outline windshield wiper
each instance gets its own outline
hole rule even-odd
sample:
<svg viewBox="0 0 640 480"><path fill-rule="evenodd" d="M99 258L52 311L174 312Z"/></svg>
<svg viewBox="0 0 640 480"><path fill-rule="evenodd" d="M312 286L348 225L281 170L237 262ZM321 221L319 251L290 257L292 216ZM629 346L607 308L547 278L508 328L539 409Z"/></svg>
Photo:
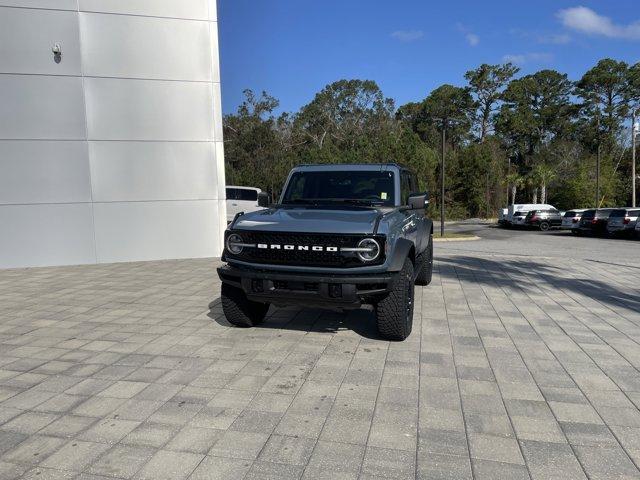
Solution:
<svg viewBox="0 0 640 480"><path fill-rule="evenodd" d="M319 203L318 199L304 198L297 198L299 199L293 199L285 200L281 203L284 205L293 204L298 204L319 205Z"/></svg>
<svg viewBox="0 0 640 480"><path fill-rule="evenodd" d="M344 199L336 198L298 198L300 199L284 200L283 205L289 204L312 205L316 206L320 205L341 204L346 204L366 206L381 205L384 203L379 200L358 199L348 198Z"/></svg>
<svg viewBox="0 0 640 480"><path fill-rule="evenodd" d="M368 206L377 205L381 205L384 203L380 200L362 199L335 199L334 201L337 203L343 203L359 205L364 205Z"/></svg>

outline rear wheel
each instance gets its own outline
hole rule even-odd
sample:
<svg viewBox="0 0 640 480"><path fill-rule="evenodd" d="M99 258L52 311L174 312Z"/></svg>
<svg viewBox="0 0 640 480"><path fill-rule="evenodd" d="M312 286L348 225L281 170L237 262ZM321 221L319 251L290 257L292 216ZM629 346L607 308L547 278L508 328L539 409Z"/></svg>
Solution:
<svg viewBox="0 0 640 480"><path fill-rule="evenodd" d="M539 227L541 231L545 231L549 230L550 226L551 225L547 222L541 222L539 226Z"/></svg>
<svg viewBox="0 0 640 480"><path fill-rule="evenodd" d="M221 300L224 314L227 320L232 324L239 327L251 327L260 323L263 321L269 308L269 304L250 301L242 290L223 282L221 289Z"/></svg>
<svg viewBox="0 0 640 480"><path fill-rule="evenodd" d="M414 269L411 260L407 258L393 285L392 291L383 299L375 305L375 310L378 330L381 336L390 340L405 340L410 334L412 329L414 304Z"/></svg>
<svg viewBox="0 0 640 480"><path fill-rule="evenodd" d="M423 255L415 283L418 285L429 285L432 279L433 261L433 237L431 234L429 237L429 245Z"/></svg>

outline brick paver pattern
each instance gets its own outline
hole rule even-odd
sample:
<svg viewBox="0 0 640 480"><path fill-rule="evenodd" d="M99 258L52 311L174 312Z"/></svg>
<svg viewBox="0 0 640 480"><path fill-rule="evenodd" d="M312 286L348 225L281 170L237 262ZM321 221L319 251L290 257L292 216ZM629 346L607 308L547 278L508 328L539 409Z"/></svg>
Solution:
<svg viewBox="0 0 640 480"><path fill-rule="evenodd" d="M640 479L640 268L577 262L507 256L443 254L437 257L432 285L417 289L414 331L407 341L391 343L378 338L371 311L364 309L344 314L317 310L271 309L265 325L251 329L231 328L222 315L214 260L207 259L0 271L0 478L171 479L306 478L310 479L389 478L453 479Z"/></svg>

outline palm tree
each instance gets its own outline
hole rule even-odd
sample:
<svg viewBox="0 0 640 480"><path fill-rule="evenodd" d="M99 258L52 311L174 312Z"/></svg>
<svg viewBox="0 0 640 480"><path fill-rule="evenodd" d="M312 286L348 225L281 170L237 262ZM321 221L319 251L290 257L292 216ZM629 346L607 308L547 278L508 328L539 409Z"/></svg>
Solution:
<svg viewBox="0 0 640 480"><path fill-rule="evenodd" d="M518 188L521 188L524 183L524 178L517 173L510 173L505 177L505 182L511 189L512 204L515 204L516 200L516 196Z"/></svg>
<svg viewBox="0 0 640 480"><path fill-rule="evenodd" d="M541 188L541 203L546 204L547 200L547 187L549 183L556 175L554 168L547 164L539 164L534 167L532 173L533 175L539 183Z"/></svg>
<svg viewBox="0 0 640 480"><path fill-rule="evenodd" d="M534 169L525 176L524 180L526 185L532 189L532 202L530 203L537 204L538 202L538 198L539 184L536 170Z"/></svg>

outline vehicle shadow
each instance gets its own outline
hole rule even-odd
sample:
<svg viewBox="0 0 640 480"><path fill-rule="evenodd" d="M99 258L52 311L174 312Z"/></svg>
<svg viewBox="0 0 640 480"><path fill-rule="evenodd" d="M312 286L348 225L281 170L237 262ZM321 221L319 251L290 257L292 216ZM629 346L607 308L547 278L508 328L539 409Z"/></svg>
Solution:
<svg viewBox="0 0 640 480"><path fill-rule="evenodd" d="M261 329L272 329L319 333L335 333L341 330L350 330L367 339L380 340L383 338L378 334L373 311L365 307L360 309L341 312L313 308L303 309L290 307L282 308L271 306L264 322L254 327ZM207 316L223 327L236 328L228 322L221 311L219 298L210 303Z"/></svg>
<svg viewBox="0 0 640 480"><path fill-rule="evenodd" d="M589 298L614 309L624 309L634 312L640 312L640 288L622 288L580 272L570 275L567 269L538 261L519 258L507 258L493 259L486 257L477 257L456 255L437 258L433 281L457 280L494 287L516 289L532 296L548 291L558 290L579 301L581 296ZM291 308L279 308L272 306L264 322L254 328L321 333L335 333L341 330L350 330L367 339L383 340L378 333L373 312L367 307L342 313L329 310ZM222 314L219 297L209 304L208 317L225 327L234 328ZM632 270L636 267L616 266L616 268ZM595 265L594 268L603 268Z"/></svg>
<svg viewBox="0 0 640 480"><path fill-rule="evenodd" d="M467 256L451 256L437 259L439 274L442 279L464 279L484 285L519 289L526 293L534 295L546 290L560 290L570 295L575 294L587 297L609 307L622 308L635 312L640 312L640 288L622 288L615 285L590 276L583 272L577 272L573 275L564 268L557 267L541 262L516 258L502 258L498 260ZM636 268L619 265L615 268L634 270ZM595 265L594 268L604 268Z"/></svg>

